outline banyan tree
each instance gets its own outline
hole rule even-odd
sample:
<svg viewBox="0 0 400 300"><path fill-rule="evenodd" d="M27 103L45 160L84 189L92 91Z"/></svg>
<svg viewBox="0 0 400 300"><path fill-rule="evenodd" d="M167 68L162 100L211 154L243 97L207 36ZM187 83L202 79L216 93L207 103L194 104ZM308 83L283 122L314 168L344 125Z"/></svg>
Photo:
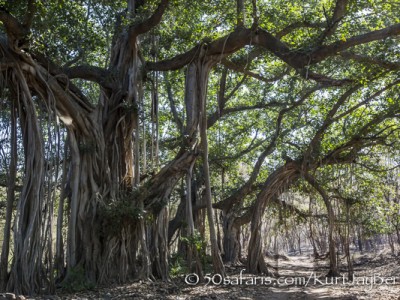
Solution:
<svg viewBox="0 0 400 300"><path fill-rule="evenodd" d="M399 4L382 1L226 1L136 0L118 1L96 0L16 0L1 2L0 73L3 147L7 157L6 204L0 273L1 290L25 294L54 292L57 283L67 282L80 271L87 282L102 283L109 281L125 282L134 278L169 280L168 262L172 236L179 230L190 239L203 229L209 237L214 272L224 274L223 262L238 262L243 255L247 258L247 271L269 273L263 258L262 219L267 206L279 200L280 195L300 180L320 194L327 208L330 227L334 222L329 197L318 177L320 168L354 163L359 156L375 147L393 147L398 128L399 52ZM218 176L223 184L235 175L225 175L225 160L246 158L250 169L244 180L236 182L235 189L223 189L217 200L214 190ZM244 224L250 224L249 250L240 248L239 233ZM238 145L232 158L224 158L222 151L229 148L230 139L236 144L235 135L242 138L243 145ZM198 250L192 247L182 247L187 259L198 261ZM180 201L178 209L170 210L171 195ZM337 273L334 260L330 271ZM222 175L212 174L217 169Z"/></svg>

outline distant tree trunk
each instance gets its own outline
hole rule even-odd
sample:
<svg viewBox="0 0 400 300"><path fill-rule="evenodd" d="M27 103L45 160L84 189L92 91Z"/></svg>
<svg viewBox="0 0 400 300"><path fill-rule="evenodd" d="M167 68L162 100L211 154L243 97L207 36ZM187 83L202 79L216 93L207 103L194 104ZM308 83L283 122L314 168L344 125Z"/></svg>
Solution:
<svg viewBox="0 0 400 300"><path fill-rule="evenodd" d="M12 215L15 198L15 192L17 169L18 152L17 151L17 114L14 100L11 105L11 147L10 154L11 158L9 167L7 187L7 199L3 239L0 263L0 290L5 291L7 285L8 277L8 266L11 232Z"/></svg>
<svg viewBox="0 0 400 300"><path fill-rule="evenodd" d="M189 168L186 177L186 185L185 204L186 214L187 232L189 236L193 234L195 229L194 225L193 214L193 208L192 206L193 202L192 198L193 199L192 195L197 192L192 190L192 177L193 173L194 161Z"/></svg>
<svg viewBox="0 0 400 300"><path fill-rule="evenodd" d="M388 241L391 251L392 255L395 255L395 250L393 238L391 233L388 233L387 235Z"/></svg>
<svg viewBox="0 0 400 300"><path fill-rule="evenodd" d="M327 208L328 212L328 227L329 231L328 236L329 247L329 251L330 269L327 276L336 277L340 275L338 271L337 263L336 248L334 236L334 231L335 217L334 212L330 204L329 199L328 201L324 202Z"/></svg>
<svg viewBox="0 0 400 300"><path fill-rule="evenodd" d="M186 218L186 203L185 205L186 197L186 193L185 195L181 195L181 198L178 206L176 210L176 213L173 219L169 221L168 230L168 242L170 245L173 241L173 238L176 232L183 227L185 218ZM181 241L178 241L178 249L181 249L179 245L181 244ZM178 251L181 252L181 250Z"/></svg>
<svg viewBox="0 0 400 300"><path fill-rule="evenodd" d="M301 233L302 232L298 233L298 237L297 238L298 244L299 254L302 255L301 244Z"/></svg>
<svg viewBox="0 0 400 300"><path fill-rule="evenodd" d="M358 248L360 252L363 252L363 238L360 226L358 226L357 231L357 240Z"/></svg>
<svg viewBox="0 0 400 300"><path fill-rule="evenodd" d="M329 262L330 260L329 271L327 276L332 277L336 277L340 276L338 269L337 263L336 248L335 243L334 236L335 216L333 208L328 195L325 191L319 184L310 174L306 173L305 178L310 184L312 186L319 192L322 198L327 209L328 217L328 227L329 257Z"/></svg>
<svg viewBox="0 0 400 300"><path fill-rule="evenodd" d="M346 208L346 221L345 240L344 247L347 260L348 272L348 277L351 282L353 279L354 273L350 250L350 227L351 229L350 222L350 205L347 201L345 204Z"/></svg>
<svg viewBox="0 0 400 300"><path fill-rule="evenodd" d="M311 196L310 195L309 208L309 229L309 237L311 245L312 245L314 258L318 258L319 257L319 253L318 253L314 237L313 223L312 220L312 207L314 200L315 199Z"/></svg>
<svg viewBox="0 0 400 300"><path fill-rule="evenodd" d="M395 228L396 232L397 240L398 245L400 245L400 228L399 224L396 224Z"/></svg>

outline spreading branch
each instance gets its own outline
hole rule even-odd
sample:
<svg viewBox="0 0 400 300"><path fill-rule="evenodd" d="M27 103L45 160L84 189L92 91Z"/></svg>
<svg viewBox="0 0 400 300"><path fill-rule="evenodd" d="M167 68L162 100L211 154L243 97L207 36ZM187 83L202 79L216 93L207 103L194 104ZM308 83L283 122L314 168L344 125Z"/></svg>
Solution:
<svg viewBox="0 0 400 300"><path fill-rule="evenodd" d="M311 156L315 156L319 153L322 140L324 135L326 131L329 127L334 121L334 117L336 113L343 104L348 100L351 95L361 87L360 84L349 89L340 97L329 111L326 116L321 126L316 132L309 145L304 155L305 161L309 161Z"/></svg>
<svg viewBox="0 0 400 300"><path fill-rule="evenodd" d="M229 34L210 43L207 43L206 52L207 56L214 56L218 62L225 57L237 51L246 45L250 43L253 34L251 30L241 27L239 27ZM188 64L195 59L200 52L202 45L198 45L193 48L187 52L178 55L170 59L163 60L158 62L147 62L146 65L147 70L151 71L154 70L162 71L175 70L179 69Z"/></svg>
<svg viewBox="0 0 400 300"><path fill-rule="evenodd" d="M80 65L82 66L77 66L63 69L64 73L71 79L78 78L95 82L105 88L109 89L113 89L113 84L111 78L111 73L107 70L99 67L87 65Z"/></svg>
<svg viewBox="0 0 400 300"><path fill-rule="evenodd" d="M222 65L223 65L229 69L234 71L239 72L256 79L266 83L268 83L276 81L282 78L287 72L287 71L281 73L271 78L266 78L258 74L251 71L247 70L243 67L226 59L222 59L224 60L221 60Z"/></svg>
<svg viewBox="0 0 400 300"><path fill-rule="evenodd" d="M179 132L183 133L184 131L183 121L181 119L178 114L175 103L172 90L171 85L166 75L165 77L165 83L167 91L168 99L170 103L171 109L172 114L175 122L178 128Z"/></svg>
<svg viewBox="0 0 400 300"><path fill-rule="evenodd" d="M400 63L395 62L391 62L371 57L363 55L356 54L352 52L348 51L344 51L339 53L340 54L338 55L347 60L353 60L362 63L369 64L373 64L386 69L391 70L400 70Z"/></svg>
<svg viewBox="0 0 400 300"><path fill-rule="evenodd" d="M291 49L278 38L265 30L259 28L255 34L249 29L240 27L226 36L216 40L208 44L207 51L208 56L216 56L220 61L229 54L231 54L245 46L250 44L259 46L267 50L284 61L290 66L298 70L302 70L340 52L355 46L365 44L374 41L396 36L400 35L400 24L396 24L383 29L370 32L352 37L344 41L338 41L331 44L307 51L297 51ZM147 62L146 66L148 70L158 70L163 71L180 69L194 59L199 52L199 45L186 52L169 59L156 62ZM331 79L323 75L311 73L308 75L317 81L324 81L334 85L341 85L348 83L349 79L339 80Z"/></svg>
<svg viewBox="0 0 400 300"><path fill-rule="evenodd" d="M275 37L279 39L289 34L298 29L303 28L313 28L318 29L323 27L323 24L321 23L313 23L305 21L298 21L300 22L295 22L287 26L275 34Z"/></svg>
<svg viewBox="0 0 400 300"><path fill-rule="evenodd" d="M305 93L300 99L295 102L289 107L282 109L279 113L276 119L276 123L275 130L270 140L269 144L265 146L264 150L259 157L247 182L232 195L218 203L216 206L221 209L228 210L232 208L235 204L244 198L251 190L251 188L256 180L261 169L262 164L267 156L271 154L275 150L277 141L279 137L287 133L287 131L282 132L282 125L283 117L289 112L293 110L299 106L304 103L305 100L313 94L313 93L321 88L320 86L316 86Z"/></svg>
<svg viewBox="0 0 400 300"><path fill-rule="evenodd" d="M25 16L24 20L24 24L25 28L30 29L33 21L34 16L36 12L36 0L28 0L27 10Z"/></svg>
<svg viewBox="0 0 400 300"><path fill-rule="evenodd" d="M159 24L166 9L169 3L169 0L161 0L161 2L151 17L141 23L131 27L129 36L130 35L131 39L141 34L143 34L149 31L157 25Z"/></svg>
<svg viewBox="0 0 400 300"><path fill-rule="evenodd" d="M336 5L334 9L333 15L331 19L327 18L327 26L320 39L320 43L321 43L335 32L340 22L343 18L345 15L347 11L348 0L337 0Z"/></svg>
<svg viewBox="0 0 400 300"><path fill-rule="evenodd" d="M342 51L346 50L352 47L383 39L390 37L398 36L400 33L400 23L399 23L380 30L373 31L363 34L348 38L344 41L338 41L334 43L319 48L309 54L310 60L309 58L310 64L314 64L319 62Z"/></svg>

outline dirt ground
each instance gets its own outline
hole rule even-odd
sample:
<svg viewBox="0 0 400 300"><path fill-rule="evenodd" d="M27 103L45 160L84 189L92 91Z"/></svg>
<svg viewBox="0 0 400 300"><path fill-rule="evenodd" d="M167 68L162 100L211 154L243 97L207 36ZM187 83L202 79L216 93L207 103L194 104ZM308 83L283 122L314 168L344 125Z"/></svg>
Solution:
<svg viewBox="0 0 400 300"><path fill-rule="evenodd" d="M343 276L336 279L326 278L322 275L327 274L327 260L316 260L312 257L303 255L288 257L288 260L280 259L267 259L268 264L274 267L277 277L263 277L246 274L243 266L234 266L227 268L228 276L223 283L218 275L211 277L208 286L205 282L194 285L186 283L185 276L174 279L172 283L154 282L137 282L125 285L103 288L99 288L95 290L73 294L62 294L50 297L42 297L41 299L173 299L181 300L198 299L206 300L211 299L259 300L264 299L272 300L291 299L380 299L388 300L393 299L400 300L400 258L392 256L384 251L374 253L360 254L353 257L354 263L355 278L353 282L347 282L346 262L342 259L340 271ZM196 277L194 275L186 277L187 282L196 282Z"/></svg>

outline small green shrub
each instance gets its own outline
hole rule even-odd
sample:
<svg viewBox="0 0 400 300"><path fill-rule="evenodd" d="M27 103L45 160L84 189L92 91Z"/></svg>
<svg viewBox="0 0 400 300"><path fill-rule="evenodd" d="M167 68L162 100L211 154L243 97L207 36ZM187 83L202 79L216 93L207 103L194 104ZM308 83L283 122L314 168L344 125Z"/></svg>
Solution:
<svg viewBox="0 0 400 300"><path fill-rule="evenodd" d="M107 205L100 206L99 214L102 221L102 233L106 236L110 236L117 235L121 232L122 228L127 227L130 225L136 225L140 219L142 219L146 216L146 212L133 204L132 195L125 195L125 196Z"/></svg>
<svg viewBox="0 0 400 300"><path fill-rule="evenodd" d="M182 241L187 244L195 247L198 252L202 255L204 253L205 255L206 246L206 242L205 242L200 234L201 233L199 233L195 231L192 236L186 237L181 237L181 241Z"/></svg>
<svg viewBox="0 0 400 300"><path fill-rule="evenodd" d="M68 292L77 292L85 290L90 290L94 288L95 284L86 278L85 273L83 267L79 266L81 267L76 267L71 269L68 273L66 277L61 284L61 288Z"/></svg>
<svg viewBox="0 0 400 300"><path fill-rule="evenodd" d="M178 277L178 276L187 274L189 272L186 260L178 253L176 253L172 255L170 261L170 276L174 278L174 277Z"/></svg>

